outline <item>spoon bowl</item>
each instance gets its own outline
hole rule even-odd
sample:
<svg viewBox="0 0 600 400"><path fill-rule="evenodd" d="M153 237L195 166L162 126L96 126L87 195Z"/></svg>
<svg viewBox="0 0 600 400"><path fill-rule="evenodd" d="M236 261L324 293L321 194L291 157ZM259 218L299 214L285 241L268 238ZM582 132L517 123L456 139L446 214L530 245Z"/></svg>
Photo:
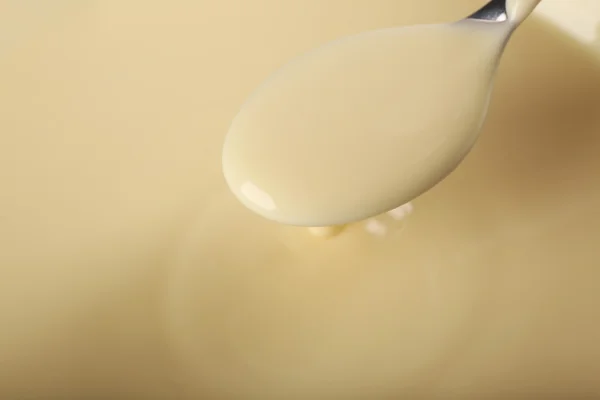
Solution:
<svg viewBox="0 0 600 400"><path fill-rule="evenodd" d="M434 186L456 168L475 143L486 114L497 66L508 39L520 21L509 18L507 1L493 0L467 18L454 23L389 28L346 37L325 45L284 66L255 91L234 119L225 140L222 159L225 178L232 191L245 206L264 217L281 223L302 226L324 226L344 224L364 219L393 209L413 199Z"/></svg>

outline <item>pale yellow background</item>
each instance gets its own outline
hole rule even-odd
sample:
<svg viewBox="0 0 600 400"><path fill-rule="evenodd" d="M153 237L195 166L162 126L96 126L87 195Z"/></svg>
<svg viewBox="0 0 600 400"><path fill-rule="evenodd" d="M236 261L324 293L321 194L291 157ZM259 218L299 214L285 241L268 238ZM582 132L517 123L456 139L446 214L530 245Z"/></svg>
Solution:
<svg viewBox="0 0 600 400"><path fill-rule="evenodd" d="M306 249L307 259L334 260L320 269L273 274L267 264L244 270L244 263L212 270L192 261L209 245L227 250L228 257L246 258L270 227L257 222L236 226L247 218L226 195L220 175L220 146L230 120L250 91L284 61L326 41L349 33L398 24L442 21L467 15L483 2L474 0L425 2L420 0L244 0L151 2L133 1L0 1L0 396L4 399L53 398L67 399L284 398L394 398L600 398L600 213L600 115L600 65L588 45L580 45L532 19L515 36L502 65L488 123L475 150L450 178L414 203L415 210L392 240L382 242L358 232L329 247L318 247L295 231L283 231L295 249ZM382 255L366 263L335 264L336 257L358 251ZM558 10L578 0L543 0ZM237 219L220 220L229 206ZM412 255L422 264L397 262Z"/></svg>

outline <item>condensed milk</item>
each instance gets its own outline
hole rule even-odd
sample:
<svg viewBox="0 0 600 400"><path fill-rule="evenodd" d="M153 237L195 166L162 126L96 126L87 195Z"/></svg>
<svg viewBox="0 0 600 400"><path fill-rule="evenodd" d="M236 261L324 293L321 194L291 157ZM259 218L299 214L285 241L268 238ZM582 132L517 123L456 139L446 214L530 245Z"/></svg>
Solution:
<svg viewBox="0 0 600 400"><path fill-rule="evenodd" d="M600 65L592 53L540 19L530 18L515 33L500 66L487 119L475 147L454 172L428 192L398 210L352 224L330 240L317 239L306 229L273 223L247 210L231 193L221 174L222 145L233 115L255 87L286 61L338 37L394 26L455 20L482 6L483 1L362 0L358 1L203 0L196 2L87 2L45 29L44 34L14 46L0 62L0 396L7 399L35 398L188 399L449 398L474 399L593 398L600 394L599 371L600 233L600 134Z"/></svg>
<svg viewBox="0 0 600 400"><path fill-rule="evenodd" d="M507 40L513 31L533 9L540 0L511 0L507 6L509 18L503 22L467 19L452 23L392 28L364 33L329 43L289 64L276 73L251 96L234 120L225 141L223 153L224 174L232 191L248 208L270 219L294 225L307 226L339 225L363 219L388 211L413 199L436 184L453 170L469 151L477 138L486 113L497 65Z"/></svg>

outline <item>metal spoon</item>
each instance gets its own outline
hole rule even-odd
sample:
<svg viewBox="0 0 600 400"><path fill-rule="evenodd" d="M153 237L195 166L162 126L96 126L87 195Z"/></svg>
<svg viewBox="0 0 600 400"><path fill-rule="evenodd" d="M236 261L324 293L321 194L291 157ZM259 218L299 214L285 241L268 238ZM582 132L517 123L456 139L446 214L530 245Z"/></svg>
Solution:
<svg viewBox="0 0 600 400"><path fill-rule="evenodd" d="M285 67L252 95L232 122L223 147L223 171L229 187L246 207L267 218L286 224L306 226L338 225L365 219L398 207L430 189L455 169L475 143L486 112L494 74L504 48L511 34L541 0L491 0L476 12L456 23L402 27L365 33L342 39L307 54ZM426 41L413 42L441 30L445 45L432 45ZM385 101L391 107L365 107L364 98L374 99L373 104ZM411 55L411 63L396 59L399 49ZM413 40L412 45L398 44L403 36ZM450 63L450 73L440 78L439 73ZM388 76L382 72L394 70L396 76ZM407 97L416 94L414 101L406 102ZM357 125L348 123L356 115ZM348 67L356 64L362 65L356 69ZM461 82L459 88L451 82Z"/></svg>
<svg viewBox="0 0 600 400"><path fill-rule="evenodd" d="M468 17L466 19L480 20L494 22L505 22L508 18L506 6L506 0L491 0L491 1Z"/></svg>

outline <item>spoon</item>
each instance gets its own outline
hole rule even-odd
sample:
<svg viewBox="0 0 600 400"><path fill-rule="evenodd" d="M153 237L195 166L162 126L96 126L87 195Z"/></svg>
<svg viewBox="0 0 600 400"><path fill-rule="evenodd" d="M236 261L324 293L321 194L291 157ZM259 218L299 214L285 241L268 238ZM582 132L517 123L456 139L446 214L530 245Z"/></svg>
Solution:
<svg viewBox="0 0 600 400"><path fill-rule="evenodd" d="M541 0L492 0L483 7L465 19L452 23L389 28L346 37L327 44L291 62L274 74L253 93L233 120L225 139L222 158L224 176L232 192L246 207L264 217L285 224L316 227L342 225L386 212L408 202L434 186L456 168L474 145L486 115L496 69L506 44L512 33Z"/></svg>

